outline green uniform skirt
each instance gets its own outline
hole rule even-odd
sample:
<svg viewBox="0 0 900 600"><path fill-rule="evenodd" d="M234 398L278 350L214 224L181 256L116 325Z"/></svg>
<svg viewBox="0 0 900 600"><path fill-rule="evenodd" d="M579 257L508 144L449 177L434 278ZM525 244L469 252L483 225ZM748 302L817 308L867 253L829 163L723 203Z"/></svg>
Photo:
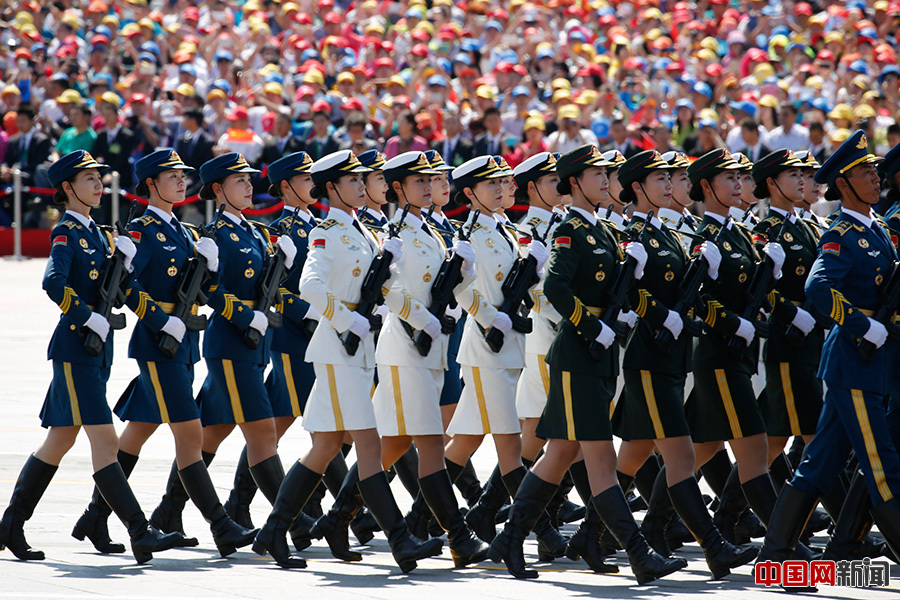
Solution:
<svg viewBox="0 0 900 600"><path fill-rule="evenodd" d="M823 405L823 385L816 375L817 368L813 365L793 364L786 362L765 362L765 368L767 385L760 406L769 436L785 437L815 434Z"/></svg>
<svg viewBox="0 0 900 600"><path fill-rule="evenodd" d="M696 443L737 439L767 432L749 374L744 372L721 369L701 369L694 371L694 387L686 403L685 409L688 424L692 439Z"/></svg>
<svg viewBox="0 0 900 600"><path fill-rule="evenodd" d="M613 430L617 436L626 441L662 439L690 435L684 407L684 391L686 376L656 373L646 370L624 369L624 391L613 417Z"/></svg>
<svg viewBox="0 0 900 600"><path fill-rule="evenodd" d="M563 371L550 365L549 371L550 385L548 400L536 429L536 436L542 439L560 439L574 441L612 441L612 432L609 415L610 403L616 391L616 377L603 377L580 372Z"/></svg>

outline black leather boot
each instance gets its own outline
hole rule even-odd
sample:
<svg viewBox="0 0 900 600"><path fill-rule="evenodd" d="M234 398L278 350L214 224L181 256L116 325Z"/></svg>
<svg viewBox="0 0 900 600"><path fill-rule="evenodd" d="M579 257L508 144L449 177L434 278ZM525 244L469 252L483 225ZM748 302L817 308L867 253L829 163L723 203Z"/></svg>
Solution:
<svg viewBox="0 0 900 600"><path fill-rule="evenodd" d="M418 464L419 460L417 451L414 445L411 445L408 451L403 455L394 463L393 468L405 489L413 499L417 498L419 491Z"/></svg>
<svg viewBox="0 0 900 600"><path fill-rule="evenodd" d="M538 557L541 562L550 562L557 558L564 556L567 550L568 539L564 536L552 525L550 517L545 510L538 518L532 529L536 536L538 543ZM511 497L515 497L519 486L528 472L523 466L503 476L503 482Z"/></svg>
<svg viewBox="0 0 900 600"><path fill-rule="evenodd" d="M256 464L249 467L250 472L259 489L270 503L274 505L278 492L285 476L284 470L279 455L276 454Z"/></svg>
<svg viewBox="0 0 900 600"><path fill-rule="evenodd" d="M835 522L834 530L823 554L822 560L859 560L876 552L882 553L884 548L879 548L880 544L867 549L866 538L874 522L871 515L872 503L863 473L857 472L853 478L844 503Z"/></svg>
<svg viewBox="0 0 900 600"><path fill-rule="evenodd" d="M801 490L786 482L768 518L760 516L768 523L766 537L759 554L759 562L772 561L780 563L796 556L796 549L799 543L799 538L818 500L816 496ZM815 587L808 588L790 587L789 591L816 591ZM750 481L756 481L759 477Z"/></svg>
<svg viewBox="0 0 900 600"><path fill-rule="evenodd" d="M361 495L373 516L387 536L395 560L403 572L407 573L415 569L419 560L439 555L443 546L443 539L433 539L423 542L418 541L410 534L402 515L394 499L386 474L382 471L358 482L357 486Z"/></svg>
<svg viewBox="0 0 900 600"><path fill-rule="evenodd" d="M475 505L467 512L465 519L468 526L479 538L487 542L492 541L496 535L496 514L509 499L509 495L505 486L498 464L495 468L486 484L482 493Z"/></svg>
<svg viewBox="0 0 900 600"><path fill-rule="evenodd" d="M783 452L777 456L769 467L769 472L776 492L779 493L785 483L791 480L793 476L793 470L786 455Z"/></svg>
<svg viewBox="0 0 900 600"><path fill-rule="evenodd" d="M463 497L468 507L472 507L476 504L482 493L482 485L470 460L463 466L455 465L461 468L458 475L454 477L454 469L451 468L451 461L445 460L448 470L455 485Z"/></svg>
<svg viewBox="0 0 900 600"><path fill-rule="evenodd" d="M424 498L443 530L447 532L451 554L456 568L460 568L482 561L487 557L488 545L477 538L467 527L458 507L448 471L442 470L419 479L420 496Z"/></svg>
<svg viewBox="0 0 900 600"><path fill-rule="evenodd" d="M672 517L676 512L669 494L665 466L658 473L648 500L648 509L641 523L641 532L648 543L660 556L671 557L671 550L665 536L666 529Z"/></svg>
<svg viewBox="0 0 900 600"><path fill-rule="evenodd" d="M434 516L421 490L421 488L405 518L406 522L411 534L420 539L424 540L430 538L428 523Z"/></svg>
<svg viewBox="0 0 900 600"><path fill-rule="evenodd" d="M270 554L277 564L284 568L306 568L306 560L291 556L286 540L288 529L300 512L302 507L319 484L323 476L310 470L297 461L285 477L276 498L271 512L264 526L259 532L252 547L253 551L261 555Z"/></svg>
<svg viewBox="0 0 900 600"><path fill-rule="evenodd" d="M777 498L768 473L766 473L741 484L747 500L754 513L766 527L768 536L769 524L773 516ZM820 559L820 555L802 543L796 543L792 559L811 561ZM807 514L804 523L804 527L808 518ZM795 492L800 492L792 487Z"/></svg>
<svg viewBox="0 0 900 600"><path fill-rule="evenodd" d="M176 533L162 533L150 525L130 487L120 464L116 462L94 473L93 477L97 487L111 508L125 525L129 534L133 553L139 565L152 559L152 553L166 550L177 546L184 537Z"/></svg>
<svg viewBox="0 0 900 600"><path fill-rule="evenodd" d="M646 542L633 518L624 494L619 486L613 486L593 497L592 502L606 527L626 550L632 570L639 584L645 584L686 567L687 561L680 559L671 559L660 556Z"/></svg>
<svg viewBox="0 0 900 600"><path fill-rule="evenodd" d="M44 560L45 556L44 552L30 547L24 535L24 524L33 514L35 508L59 467L44 462L37 458L32 453L26 461L21 470L15 485L11 499L0 523L0 551L7 547L19 560Z"/></svg>
<svg viewBox="0 0 900 600"><path fill-rule="evenodd" d="M232 489L224 505L227 514L236 522L246 528L252 529L253 525L250 512L250 506L258 488L250 472L247 456L247 449L246 444L240 456L236 469Z"/></svg>
<svg viewBox="0 0 900 600"><path fill-rule="evenodd" d="M723 448L708 461L700 467L699 473L705 480L716 496L715 505L710 506L710 510L716 510L718 503L717 499L721 496L733 467L730 459L727 450Z"/></svg>
<svg viewBox="0 0 900 600"><path fill-rule="evenodd" d="M586 513L584 519L568 542L566 556L573 561L582 558L595 573L617 573L619 570L617 566L604 563L604 554L601 549L601 537L606 530L591 500L591 493L588 475L584 461L579 461L571 466L569 471L576 489L586 507Z"/></svg>
<svg viewBox="0 0 900 600"><path fill-rule="evenodd" d="M753 547L737 547L726 541L715 527L704 503L698 483L694 477L688 478L668 488L668 493L676 510L701 546L714 579L720 579L730 574L730 569L752 562L759 551Z"/></svg>
<svg viewBox="0 0 900 600"><path fill-rule="evenodd" d="M354 464L349 470L341 488L329 512L318 519L310 532L313 538L318 539L325 538L334 557L340 560L354 562L363 560L361 554L350 550L348 535L349 523L362 505L362 500L358 487L359 480L358 465Z"/></svg>
<svg viewBox="0 0 900 600"><path fill-rule="evenodd" d="M222 557L226 557L235 552L237 548L247 546L253 543L258 530L245 528L230 518L220 502L205 465L202 461L198 461L179 471L182 482L190 497L210 526L214 541Z"/></svg>
<svg viewBox="0 0 900 600"><path fill-rule="evenodd" d="M882 503L874 507L871 512L874 518L879 530L885 538L885 542L892 552L895 560L900 557L900 500L895 496L891 500Z"/></svg>
<svg viewBox="0 0 900 600"><path fill-rule="evenodd" d="M747 543L749 539L737 540L735 529L739 518L748 505L741 486L736 464L732 469L719 496L719 503L713 518L715 525L725 539L733 544L740 543Z"/></svg>
<svg viewBox="0 0 900 600"><path fill-rule="evenodd" d="M652 454L636 473L633 479L634 487L648 506L655 481L662 468L656 454Z"/></svg>
<svg viewBox="0 0 900 600"><path fill-rule="evenodd" d="M289 531L293 544L298 552L303 550L310 546L312 537L312 530L318 517L322 516L320 501L324 494L323 490L327 489L336 498L348 470L343 454L339 453L329 464L324 474L323 481L317 488L293 523ZM367 543L371 538L370 536L366 541L360 543ZM314 514L316 510L318 506L318 513Z"/></svg>
<svg viewBox="0 0 900 600"><path fill-rule="evenodd" d="M543 480L529 470L517 487L509 518L501 533L492 541L488 555L494 562L504 561L510 574L519 579L530 579L539 577L537 571L526 568L523 550L524 541L528 534L536 525L539 518L546 514L545 508L558 489L557 485Z"/></svg>
<svg viewBox="0 0 900 600"><path fill-rule="evenodd" d="M374 537L374 533L381 530L379 526L365 506L362 506L357 512L351 521L350 528L360 545L368 545Z"/></svg>
<svg viewBox="0 0 900 600"><path fill-rule="evenodd" d="M182 520L182 514L189 497L179 477L177 463L173 460L164 495L156 508L151 515L150 524L160 531L167 533L180 533L182 539L178 542L178 547L196 547L200 542L195 538L185 536ZM202 458L207 467L211 464L215 454L202 452Z"/></svg>
<svg viewBox="0 0 900 600"><path fill-rule="evenodd" d="M123 544L111 542L108 530L108 518L111 513L111 509L95 486L92 495L91 501L86 509L73 528L72 535L75 539L82 541L87 537L98 552L105 554L113 554L124 553L126 549ZM117 458L127 478L133 471L139 457L119 450L117 454Z"/></svg>
<svg viewBox="0 0 900 600"><path fill-rule="evenodd" d="M563 524L579 521L584 518L585 508L574 503L568 500L568 496L574 486L568 470L562 480L556 494L555 493L547 507L547 512L550 516L552 525L558 530Z"/></svg>

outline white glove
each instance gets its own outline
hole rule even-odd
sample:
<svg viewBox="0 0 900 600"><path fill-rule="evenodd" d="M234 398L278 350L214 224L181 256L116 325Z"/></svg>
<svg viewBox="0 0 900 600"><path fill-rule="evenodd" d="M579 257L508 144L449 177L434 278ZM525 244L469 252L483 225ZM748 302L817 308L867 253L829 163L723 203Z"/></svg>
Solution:
<svg viewBox="0 0 900 600"><path fill-rule="evenodd" d="M290 236L282 235L277 239L276 246L285 254L285 267L289 270L292 266L297 253L296 246Z"/></svg>
<svg viewBox="0 0 900 600"><path fill-rule="evenodd" d="M633 311L623 312L621 310L617 316L617 321L621 322L628 326L629 329L634 328L637 321L638 316L636 312Z"/></svg>
<svg viewBox="0 0 900 600"><path fill-rule="evenodd" d="M219 250L214 240L207 237L202 237L195 245L196 252L205 258L210 272L215 272L218 270L219 262Z"/></svg>
<svg viewBox="0 0 900 600"><path fill-rule="evenodd" d="M457 240L452 249L454 253L462 258L463 260L462 270L469 276L474 276L475 268L475 253L473 248L469 242L465 240Z"/></svg>
<svg viewBox="0 0 900 600"><path fill-rule="evenodd" d="M707 240L700 245L700 253L707 262L708 266L708 276L713 280L717 279L719 267L721 263L721 253L716 245Z"/></svg>
<svg viewBox="0 0 900 600"><path fill-rule="evenodd" d="M423 331L428 335L434 340L438 340L442 332L441 324L439 319L432 315L430 315L430 318L427 324L423 327Z"/></svg>
<svg viewBox="0 0 900 600"><path fill-rule="evenodd" d="M607 325L601 321L600 323L602 328L601 333L594 339L599 343L606 349L607 349L614 343L615 339L615 334L614 330Z"/></svg>
<svg viewBox="0 0 900 600"><path fill-rule="evenodd" d="M126 234L117 236L114 240L114 247L123 254L125 258L125 267L130 273L132 270L132 261L136 254L137 250L130 236Z"/></svg>
<svg viewBox="0 0 900 600"><path fill-rule="evenodd" d="M385 304L380 304L382 305L377 305L374 311L374 314L380 316L383 323L387 318L390 313L389 307Z"/></svg>
<svg viewBox="0 0 900 600"><path fill-rule="evenodd" d="M98 313L92 312L91 316L88 319L85 324L86 327L94 332L105 342L110 330L110 325L107 319Z"/></svg>
<svg viewBox="0 0 900 600"><path fill-rule="evenodd" d="M641 243L630 242L624 247L625 254L635 259L637 263L634 272L635 279L641 279L643 275L643 271L647 261L648 256L646 250Z"/></svg>
<svg viewBox="0 0 900 600"><path fill-rule="evenodd" d="M886 327L881 323L871 318L868 318L870 324L868 329L863 338L875 345L876 349L884 345L887 340L888 335Z"/></svg>
<svg viewBox="0 0 900 600"><path fill-rule="evenodd" d="M508 335L512 328L512 322L510 318L506 313L502 312L498 312L497 316L494 319L490 325L500 331L505 335L503 336Z"/></svg>
<svg viewBox="0 0 900 600"><path fill-rule="evenodd" d="M782 246L778 243L774 242L769 242L761 249L773 262L774 267L773 272L775 279L780 279L782 275L782 268L785 258L785 253Z"/></svg>
<svg viewBox="0 0 900 600"><path fill-rule="evenodd" d="M161 329L161 331L175 338L180 343L182 342L186 331L186 326L182 320L174 316L170 316L165 324Z"/></svg>
<svg viewBox="0 0 900 600"><path fill-rule="evenodd" d="M371 326L369 320L359 313L354 311L353 314L353 320L348 329L352 333L354 334L362 340L370 333Z"/></svg>
<svg viewBox="0 0 900 600"><path fill-rule="evenodd" d="M398 238L395 237L391 238L386 238L382 244L382 252L390 252L392 256L391 263L392 265L397 263L402 256L402 241Z"/></svg>
<svg viewBox="0 0 900 600"><path fill-rule="evenodd" d="M305 315L304 314L304 319L311 319L317 321L321 319L322 315L310 304L309 307Z"/></svg>
<svg viewBox="0 0 900 600"><path fill-rule="evenodd" d="M677 340L683 329L684 323L679 313L669 310L666 318L662 326L672 334L673 338Z"/></svg>
<svg viewBox="0 0 900 600"><path fill-rule="evenodd" d="M457 303L455 307L451 308L449 305L445 311L445 315L452 318L457 321L462 317L462 307Z"/></svg>
<svg viewBox="0 0 900 600"><path fill-rule="evenodd" d="M540 273L549 256L549 253L545 245L541 242L537 240L532 240L528 246L528 252L530 256L534 257L537 262L537 271Z"/></svg>
<svg viewBox="0 0 900 600"><path fill-rule="evenodd" d="M265 334L268 327L268 319L264 313L260 311L253 311L253 318L249 326L250 327L257 330L261 334Z"/></svg>
<svg viewBox="0 0 900 600"><path fill-rule="evenodd" d="M798 307L797 312L792 321L792 325L796 327L802 332L804 336L808 335L813 329L815 327L816 321L814 317L810 313L803 309Z"/></svg>
<svg viewBox="0 0 900 600"><path fill-rule="evenodd" d="M736 333L736 335L744 339L748 348L753 341L755 336L755 328L751 322L738 316L740 323Z"/></svg>

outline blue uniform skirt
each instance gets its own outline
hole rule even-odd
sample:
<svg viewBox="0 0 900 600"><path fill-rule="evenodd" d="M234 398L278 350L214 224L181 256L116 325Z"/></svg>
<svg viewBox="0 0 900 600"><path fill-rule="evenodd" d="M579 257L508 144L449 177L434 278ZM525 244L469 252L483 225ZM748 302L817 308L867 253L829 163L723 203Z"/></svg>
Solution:
<svg viewBox="0 0 900 600"><path fill-rule="evenodd" d="M313 365L304 361L303 356L272 352L272 359L273 368L266 380L265 385L273 412L275 417L301 417L305 410L307 401L315 379L315 374Z"/></svg>
<svg viewBox="0 0 900 600"><path fill-rule="evenodd" d="M457 359L464 326L466 318L466 313L457 321L456 328L449 338L449 344L447 362L447 368L444 373L444 381L439 402L441 406L453 405L458 404L463 386L459 365Z"/></svg>
<svg viewBox="0 0 900 600"><path fill-rule="evenodd" d="M115 407L114 412L121 420L161 424L185 422L200 418L200 410L193 396L193 365L174 361L156 362L139 360L140 375L132 381Z"/></svg>
<svg viewBox="0 0 900 600"><path fill-rule="evenodd" d="M110 367L99 367L54 360L52 364L53 368L53 377L40 414L42 427L53 427L112 424L112 414L106 400L106 385L110 375Z"/></svg>
<svg viewBox="0 0 900 600"><path fill-rule="evenodd" d="M198 395L202 422L203 426L223 424L239 424L272 418L274 415L264 381L265 365L224 359L215 359L207 358L208 374Z"/></svg>

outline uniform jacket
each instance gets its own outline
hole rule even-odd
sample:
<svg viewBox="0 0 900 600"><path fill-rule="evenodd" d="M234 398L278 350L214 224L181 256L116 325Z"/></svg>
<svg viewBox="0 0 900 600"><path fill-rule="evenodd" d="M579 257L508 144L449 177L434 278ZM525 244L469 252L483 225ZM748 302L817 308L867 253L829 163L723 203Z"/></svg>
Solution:
<svg viewBox="0 0 900 600"><path fill-rule="evenodd" d="M300 278L309 250L309 234L317 224L316 219L301 209L296 218L293 218L294 209L286 206L279 218L271 223L270 228L277 231L282 225L290 226L290 235L297 249L297 254L284 282L281 290L283 303L278 308L284 315L284 325L272 331L272 353L286 353L303 359L306 353L308 342L301 329L303 320L309 309L309 303L300 298L299 291Z"/></svg>

